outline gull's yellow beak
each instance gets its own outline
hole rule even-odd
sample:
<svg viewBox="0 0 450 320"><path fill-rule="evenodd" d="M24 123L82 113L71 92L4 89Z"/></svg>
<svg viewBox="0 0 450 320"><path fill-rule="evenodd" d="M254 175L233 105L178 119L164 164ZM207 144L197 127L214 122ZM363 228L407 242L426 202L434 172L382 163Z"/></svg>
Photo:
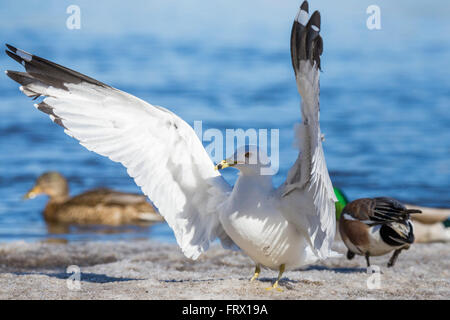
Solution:
<svg viewBox="0 0 450 320"><path fill-rule="evenodd" d="M220 163L215 166L215 170L219 170L229 167L233 166L237 163L231 163L226 160L222 160Z"/></svg>
<svg viewBox="0 0 450 320"><path fill-rule="evenodd" d="M32 199L36 197L38 195L42 193L42 191L40 187L38 186L34 186L31 190L26 193L23 197L24 200L28 199Z"/></svg>

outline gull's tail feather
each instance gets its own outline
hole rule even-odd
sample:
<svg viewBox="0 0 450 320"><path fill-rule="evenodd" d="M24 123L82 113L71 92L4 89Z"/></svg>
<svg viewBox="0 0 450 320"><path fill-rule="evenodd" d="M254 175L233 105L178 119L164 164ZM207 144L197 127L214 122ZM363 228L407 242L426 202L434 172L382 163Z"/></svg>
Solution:
<svg viewBox="0 0 450 320"><path fill-rule="evenodd" d="M293 67L296 75L300 70L300 60L308 60L319 69L321 68L320 56L323 51L323 42L321 36L319 35L321 24L321 20L320 13L316 10L308 21L308 2L304 1L301 6L293 24L291 35L291 55Z"/></svg>

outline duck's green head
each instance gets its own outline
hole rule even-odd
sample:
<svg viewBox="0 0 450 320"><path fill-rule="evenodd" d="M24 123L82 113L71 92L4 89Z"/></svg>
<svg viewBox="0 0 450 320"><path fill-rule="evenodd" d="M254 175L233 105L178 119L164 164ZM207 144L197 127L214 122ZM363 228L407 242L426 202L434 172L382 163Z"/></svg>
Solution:
<svg viewBox="0 0 450 320"><path fill-rule="evenodd" d="M335 204L336 212L336 219L339 220L341 213L344 208L349 201L341 189L334 187L334 191L336 196L338 200Z"/></svg>

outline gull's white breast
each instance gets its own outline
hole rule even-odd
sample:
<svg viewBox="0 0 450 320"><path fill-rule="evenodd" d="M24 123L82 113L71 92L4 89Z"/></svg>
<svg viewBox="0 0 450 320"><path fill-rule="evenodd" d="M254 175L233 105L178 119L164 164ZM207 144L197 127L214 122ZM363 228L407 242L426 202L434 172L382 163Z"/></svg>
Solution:
<svg viewBox="0 0 450 320"><path fill-rule="evenodd" d="M221 213L220 218L223 227L226 232L239 247L256 262L272 269L278 269L281 264L285 264L285 269L291 269L299 267L305 264L314 262L316 259L304 235L297 231L294 225L290 224L277 209L276 202L269 197L259 197L256 195L241 193L246 195L246 199L231 198L228 204Z"/></svg>

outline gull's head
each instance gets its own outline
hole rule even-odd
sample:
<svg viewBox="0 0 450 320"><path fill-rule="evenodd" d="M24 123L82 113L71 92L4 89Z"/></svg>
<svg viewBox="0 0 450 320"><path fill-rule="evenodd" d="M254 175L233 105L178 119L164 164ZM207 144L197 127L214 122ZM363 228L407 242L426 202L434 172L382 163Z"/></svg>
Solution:
<svg viewBox="0 0 450 320"><path fill-rule="evenodd" d="M233 155L217 164L215 168L216 170L220 170L228 167L232 167L238 169L241 173L246 174L261 174L261 168L266 167L270 161L267 155L263 152L255 145L247 145L239 148L236 151Z"/></svg>

